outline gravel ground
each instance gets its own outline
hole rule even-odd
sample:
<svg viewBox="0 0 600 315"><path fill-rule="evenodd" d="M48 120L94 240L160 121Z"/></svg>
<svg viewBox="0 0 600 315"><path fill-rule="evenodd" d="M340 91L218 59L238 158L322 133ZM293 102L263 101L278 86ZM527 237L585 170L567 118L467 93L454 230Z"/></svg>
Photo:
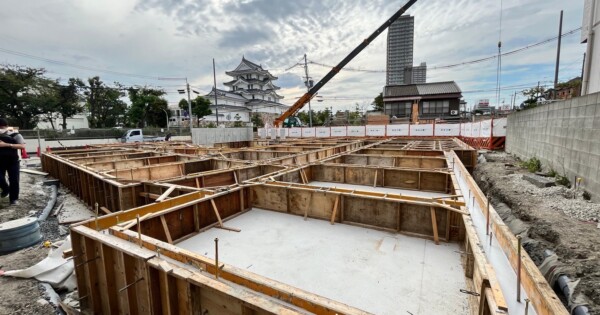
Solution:
<svg viewBox="0 0 600 315"><path fill-rule="evenodd" d="M45 302L44 291L36 279L22 279L0 276L0 314L56 314L55 308ZM51 187L41 185L47 178L43 176L27 174L22 172L20 180L21 193L18 206L8 206L8 198L0 200L0 223L28 216L39 216L49 200ZM12 253L0 256L0 270L13 270L27 268L37 263L47 256L49 250L39 243L31 247ZM57 217L50 215L47 220L40 224L40 228L44 241L48 240L54 242L65 238L66 234L61 235ZM87 208L83 203L63 188L59 188L57 201L55 207L64 202L65 206Z"/></svg>
<svg viewBox="0 0 600 315"><path fill-rule="evenodd" d="M475 171L474 177L484 192L491 194L493 206L502 203L508 205L514 216L523 221L526 226L527 237L534 241L524 247L537 265L543 261L543 250L548 249L553 250L558 256L568 276L573 280L581 279L576 294L581 294L588 301L591 314L600 314L600 229L597 222L600 217L600 205L583 199L583 191L570 189L562 186L543 188L539 188L521 178L528 171L518 166L519 161L507 154L494 152L485 154L487 162L479 164Z"/></svg>

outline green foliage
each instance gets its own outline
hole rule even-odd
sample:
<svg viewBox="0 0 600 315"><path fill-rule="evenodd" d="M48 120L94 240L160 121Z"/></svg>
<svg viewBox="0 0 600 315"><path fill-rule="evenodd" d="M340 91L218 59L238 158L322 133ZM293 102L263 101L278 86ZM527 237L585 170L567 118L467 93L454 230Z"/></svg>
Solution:
<svg viewBox="0 0 600 315"><path fill-rule="evenodd" d="M23 129L32 129L36 127L41 115L46 111L43 105L47 96L52 94L52 87L56 82L44 77L45 70L41 68L34 68L4 65L0 67L0 116L6 117L11 125L15 125Z"/></svg>
<svg viewBox="0 0 600 315"><path fill-rule="evenodd" d="M196 116L198 121L203 117L212 114L212 110L210 108L211 104L209 100L201 96L197 96L195 99L191 100L192 112L193 115ZM185 99L181 99L179 103L179 107L184 110L188 111L188 101Z"/></svg>
<svg viewBox="0 0 600 315"><path fill-rule="evenodd" d="M363 115L360 109L360 108L359 104L355 104L355 110L349 113L348 118L350 124L355 125L361 125L362 123L362 117ZM380 96L382 95L381 93Z"/></svg>
<svg viewBox="0 0 600 315"><path fill-rule="evenodd" d="M243 122L241 121L236 121L233 123L233 127L240 128L238 127L243 127Z"/></svg>
<svg viewBox="0 0 600 315"><path fill-rule="evenodd" d="M542 167L541 162L538 158L534 157L533 157L529 159L529 160L521 162L521 167L523 167L527 169L528 171L533 173L541 171Z"/></svg>
<svg viewBox="0 0 600 315"><path fill-rule="evenodd" d="M205 126L208 128L217 128L217 126L214 122L210 122Z"/></svg>
<svg viewBox="0 0 600 315"><path fill-rule="evenodd" d="M126 95L122 92L122 87L116 82L117 88L109 87L103 83L98 76L96 76L88 79L84 94L87 108L89 112L88 120L91 128L99 128L114 127L124 122L125 118L125 114L127 107L125 103L120 99Z"/></svg>
<svg viewBox="0 0 600 315"><path fill-rule="evenodd" d="M563 186L568 187L572 186L570 181L566 176L562 175L557 175L556 178L556 183Z"/></svg>
<svg viewBox="0 0 600 315"><path fill-rule="evenodd" d="M261 117L258 113L254 113L251 118L251 122L252 122L254 127L256 128L260 128L264 127L264 123Z"/></svg>
<svg viewBox="0 0 600 315"><path fill-rule="evenodd" d="M376 98L375 96L374 100L371 105L373 105L374 109L377 111L383 111L384 109L383 93L380 93Z"/></svg>
<svg viewBox="0 0 600 315"><path fill-rule="evenodd" d="M584 200L588 200L587 201L591 200L591 196L592 197L590 193L588 191L584 191L582 196Z"/></svg>
<svg viewBox="0 0 600 315"><path fill-rule="evenodd" d="M547 175L550 177L555 177L559 174L552 168L551 168Z"/></svg>
<svg viewBox="0 0 600 315"><path fill-rule="evenodd" d="M62 120L62 129L64 130L68 129L66 120L84 111L84 107L79 103L82 98L80 92L84 86L84 82L77 78L70 78L68 84L65 86L56 85L55 91L56 97L56 102L50 112L56 112Z"/></svg>
<svg viewBox="0 0 600 315"><path fill-rule="evenodd" d="M166 93L162 90L161 90L144 87L145 88L132 88L128 89L131 105L127 113L127 116L129 124L141 128L148 126L166 127L167 123L166 116L169 113L168 108L168 102L162 97Z"/></svg>

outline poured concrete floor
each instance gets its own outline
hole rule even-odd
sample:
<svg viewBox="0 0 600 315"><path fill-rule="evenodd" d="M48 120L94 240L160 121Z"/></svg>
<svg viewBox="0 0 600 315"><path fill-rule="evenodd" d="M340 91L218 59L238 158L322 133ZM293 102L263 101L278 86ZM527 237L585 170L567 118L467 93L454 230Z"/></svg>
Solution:
<svg viewBox="0 0 600 315"><path fill-rule="evenodd" d="M347 184L341 183L329 182L312 181L308 185L323 187L334 187L344 189L359 190L373 192L399 194L410 196L433 198L449 196L449 194L432 192L415 190L410 190L397 188L377 187L362 185Z"/></svg>
<svg viewBox="0 0 600 315"><path fill-rule="evenodd" d="M442 243L435 245L432 241L369 229L341 224L330 225L327 221L312 219L305 221L302 217L258 209L254 209L227 222L227 226L242 229L239 233L214 228L177 244L177 246L214 258L214 238L219 237L219 260L226 263L375 314L469 314L467 296L458 290L467 288L461 263L458 245Z"/></svg>

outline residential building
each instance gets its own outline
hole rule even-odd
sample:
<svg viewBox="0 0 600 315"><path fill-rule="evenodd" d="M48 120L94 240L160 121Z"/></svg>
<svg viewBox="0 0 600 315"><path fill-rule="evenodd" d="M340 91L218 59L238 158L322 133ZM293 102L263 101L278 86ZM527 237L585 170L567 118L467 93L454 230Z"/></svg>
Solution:
<svg viewBox="0 0 600 315"><path fill-rule="evenodd" d="M393 118L404 118L417 117L419 121L435 120L439 119L444 120L460 120L460 101L462 97L462 91L454 81L447 82L441 82L420 84L400 85L390 85L385 87L384 92L384 113Z"/></svg>
<svg viewBox="0 0 600 315"><path fill-rule="evenodd" d="M426 72L427 68L426 63L422 63L418 66L413 66L414 40L414 17L410 16L402 16L390 26L388 30L387 45L387 65L386 70L387 74L386 81L386 85L417 84L426 83Z"/></svg>
<svg viewBox="0 0 600 315"><path fill-rule="evenodd" d="M600 41L597 36L600 31L600 1L586 0L584 4L583 20L582 24L581 43L587 43L582 83L581 95L591 94L600 91Z"/></svg>
<svg viewBox="0 0 600 315"><path fill-rule="evenodd" d="M281 89L272 82L279 79L261 66L248 60L243 57L241 63L233 70L225 73L233 79L223 84L230 89L226 90L217 89L216 93L217 97L217 103L215 107L215 90L204 96L211 101L211 106L212 114L204 117L205 121L216 121L218 108L219 122L249 122L253 114L259 114L266 123L270 123L275 118L283 113L289 106L279 102L284 98L276 92Z"/></svg>

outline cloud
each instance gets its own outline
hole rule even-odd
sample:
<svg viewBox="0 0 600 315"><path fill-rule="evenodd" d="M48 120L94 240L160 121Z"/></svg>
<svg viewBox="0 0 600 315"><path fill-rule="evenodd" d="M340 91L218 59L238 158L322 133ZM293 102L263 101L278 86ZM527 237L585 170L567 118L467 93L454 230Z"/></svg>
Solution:
<svg viewBox="0 0 600 315"><path fill-rule="evenodd" d="M57 0L52 2L38 1L3 0L0 6L0 47L96 68L159 77L187 78L198 89L206 93L212 86L212 58L216 59L218 85L230 79L224 72L238 66L242 56L262 65L280 78L277 83L286 103L291 103L305 91L302 78L304 70L300 67L293 67L306 53L309 60L335 65L403 5L404 1L374 0L137 0L77 1ZM499 37L499 1L473 0L428 0L418 2L407 12L415 16L414 62L426 61L430 67L459 63L496 54ZM503 52L556 36L559 10L565 8L565 31L580 27L583 7L581 2L566 5L560 0L504 0L502 36ZM552 80L556 45L552 43L503 58L502 86L516 86ZM353 107L356 102L368 102L383 89L386 74L343 71L323 88L320 94L330 99L314 106ZM186 83L182 80L165 81L91 71L0 53L0 62L46 67L53 75L63 77L100 75L105 82L119 81L125 84L164 86L172 103L180 100L176 90ZM447 69L429 70L428 81L456 80L464 91L489 90L496 86L496 59L487 62ZM386 35L385 31L347 66L366 69L386 69ZM579 74L584 45L579 45L576 34L564 39L560 77L566 79ZM495 92L464 92L465 100L472 103L479 98L494 96ZM329 69L310 64L309 73L316 81L325 75ZM502 90L501 97L507 99L516 89Z"/></svg>

